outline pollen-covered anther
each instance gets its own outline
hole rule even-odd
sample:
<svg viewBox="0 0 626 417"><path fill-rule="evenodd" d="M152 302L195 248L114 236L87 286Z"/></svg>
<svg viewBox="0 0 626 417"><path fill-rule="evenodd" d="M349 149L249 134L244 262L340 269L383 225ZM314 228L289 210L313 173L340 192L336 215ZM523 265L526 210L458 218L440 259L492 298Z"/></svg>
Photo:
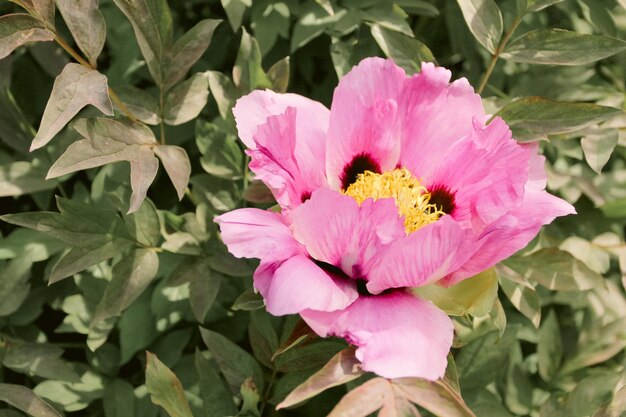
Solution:
<svg viewBox="0 0 626 417"><path fill-rule="evenodd" d="M357 179L343 192L347 195L353 197L360 206L368 197L377 200L383 198L393 198L400 215L404 217L404 224L407 235L435 221L445 214L439 207L429 202L430 195L425 187L405 169L395 169L381 174L370 171L366 171L358 175Z"/></svg>

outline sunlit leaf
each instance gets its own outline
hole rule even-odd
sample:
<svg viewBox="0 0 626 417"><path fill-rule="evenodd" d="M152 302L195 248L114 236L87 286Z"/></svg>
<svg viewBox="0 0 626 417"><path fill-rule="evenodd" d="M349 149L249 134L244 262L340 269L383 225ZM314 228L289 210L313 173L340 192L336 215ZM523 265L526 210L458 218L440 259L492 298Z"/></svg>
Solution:
<svg viewBox="0 0 626 417"><path fill-rule="evenodd" d="M152 353L146 351L146 387L151 396L152 401L156 404L164 408L171 417L193 417L188 401L185 397L184 391L181 383L174 373L168 368Z"/></svg>
<svg viewBox="0 0 626 417"><path fill-rule="evenodd" d="M420 297L432 301L436 306L450 315L460 316L468 314L479 317L488 314L492 307L497 294L498 286L498 280L494 269L492 268L447 288L434 284L414 288L413 292Z"/></svg>
<svg viewBox="0 0 626 417"><path fill-rule="evenodd" d="M563 65L579 65L591 63L608 57L626 50L626 42L618 39L605 36L584 34L558 29L541 29L529 32L512 41L501 55L504 59L510 59L516 62L536 64Z"/></svg>
<svg viewBox="0 0 626 417"><path fill-rule="evenodd" d="M387 29L374 23L371 27L372 35L387 57L393 59L396 64L401 67L410 75L414 74L420 71L422 62L435 62L435 59L428 47L418 40L401 33Z"/></svg>
<svg viewBox="0 0 626 417"><path fill-rule="evenodd" d="M207 103L209 92L209 85L207 73L197 73L187 80L177 85L170 91L165 99L165 106L164 119L167 124L174 125L178 125L189 121L197 117Z"/></svg>
<svg viewBox="0 0 626 417"><path fill-rule="evenodd" d="M575 131L590 125L596 124L622 114L622 110L611 107L603 106L587 103L580 103L556 101L541 97L526 97L514 101L503 107L497 114L505 120L515 133L526 134L530 133L542 135L566 133Z"/></svg>
<svg viewBox="0 0 626 417"><path fill-rule="evenodd" d="M581 141L581 146L586 160L591 168L597 173L601 173L602 169L608 161L618 142L618 131L614 128L609 128L605 129L596 129L584 135Z"/></svg>
<svg viewBox="0 0 626 417"><path fill-rule="evenodd" d="M87 69L81 65L71 63L66 65L61 74L56 78L49 101L45 109L39 129L31 145L30 151L43 147L84 107L90 104L97 108L103 113L109 116L113 116L113 109L109 98L107 80L105 76L94 70Z"/></svg>
<svg viewBox="0 0 626 417"><path fill-rule="evenodd" d="M463 16L470 30L476 39L491 53L495 53L501 38L503 27L502 16L498 7L493 0L457 0L463 14Z"/></svg>
<svg viewBox="0 0 626 417"><path fill-rule="evenodd" d="M44 401L31 390L22 386L11 384L0 383L0 401L4 401L20 410L25 412L34 417L61 417L61 414L57 412L54 408Z"/></svg>
<svg viewBox="0 0 626 417"><path fill-rule="evenodd" d="M173 185L177 192L178 198L182 200L188 185L191 172L191 164L186 151L182 148L177 146L161 145L153 148L154 154L159 157Z"/></svg>
<svg viewBox="0 0 626 417"><path fill-rule="evenodd" d="M0 17L0 59L4 58L18 47L28 42L43 41L50 41L54 39L54 35L51 31L47 30L44 24L31 16L26 14L11 14Z"/></svg>
<svg viewBox="0 0 626 417"><path fill-rule="evenodd" d="M238 31L241 25L244 13L245 13L246 9L252 6L252 0L221 0L221 4L225 11L233 31L236 32Z"/></svg>
<svg viewBox="0 0 626 417"><path fill-rule="evenodd" d="M104 19L98 8L99 0L56 0L56 4L81 51L86 55L91 65L95 67L97 59L104 46L106 35L106 28Z"/></svg>

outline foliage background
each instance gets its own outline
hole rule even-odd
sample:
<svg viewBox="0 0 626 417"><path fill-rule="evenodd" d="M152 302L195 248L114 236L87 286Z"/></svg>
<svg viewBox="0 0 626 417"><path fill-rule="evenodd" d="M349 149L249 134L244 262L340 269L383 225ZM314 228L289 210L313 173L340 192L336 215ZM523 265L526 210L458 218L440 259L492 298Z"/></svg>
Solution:
<svg viewBox="0 0 626 417"><path fill-rule="evenodd" d="M5 221L0 224L0 416L192 416L308 416L333 415L367 415L389 402L404 404L385 416L405 415L416 404L423 415L464 416L618 417L626 408L626 321L624 220L626 216L625 53L626 3L609 0L435 0L366 1L172 0L170 23L165 0L58 1L54 18L50 0L17 0L0 2L0 88L0 211ZM428 295L455 316L456 339L444 385L423 385L419 393L375 400L381 383L366 374L326 391L298 407L276 411L275 406L347 345L343 341L314 339L295 317L269 317L252 288L253 262L232 258L220 241L212 216L242 206L271 207L271 195L249 176L230 110L237 98L258 87L300 93L329 105L338 78L365 56L390 56L410 74L419 71L419 62L435 60L482 91L486 109L505 118L521 141L539 140L547 161L550 190L575 204L578 213L546 227L527 249L453 293ZM54 81L64 71L71 85L55 96ZM116 121L94 118L113 114L106 88L111 87ZM154 152L166 169L156 172ZM33 17L5 17L13 13L30 13Z"/></svg>

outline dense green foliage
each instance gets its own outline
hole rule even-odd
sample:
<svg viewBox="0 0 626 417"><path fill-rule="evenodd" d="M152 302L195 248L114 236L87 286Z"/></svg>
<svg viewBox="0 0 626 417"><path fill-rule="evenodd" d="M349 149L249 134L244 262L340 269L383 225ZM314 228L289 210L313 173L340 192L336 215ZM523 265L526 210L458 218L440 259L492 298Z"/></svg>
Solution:
<svg viewBox="0 0 626 417"><path fill-rule="evenodd" d="M334 416L367 416L382 407L385 417L412 415L468 416L619 417L626 409L626 246L624 242L626 202L626 53L626 2L610 0L364 0L170 0L55 0L15 0L0 2L0 215L0 408L0 417L100 416L117 417L322 416L332 412ZM422 293L455 318L456 336L445 379L437 382L380 379L360 372L348 345L343 340L315 338L298 317L270 317L251 285L255 262L233 258L221 242L213 216L242 206L271 207L274 203L268 190L250 177L231 109L236 99L259 87L299 93L329 105L338 78L366 56L388 56L409 73L419 72L421 61L434 61L469 81L483 96L487 111L505 118L519 141L540 141L547 163L549 189L575 205L578 213L547 226L528 248L494 268L451 289L421 288ZM278 411L275 407L312 374L316 376L293 392Z"/></svg>

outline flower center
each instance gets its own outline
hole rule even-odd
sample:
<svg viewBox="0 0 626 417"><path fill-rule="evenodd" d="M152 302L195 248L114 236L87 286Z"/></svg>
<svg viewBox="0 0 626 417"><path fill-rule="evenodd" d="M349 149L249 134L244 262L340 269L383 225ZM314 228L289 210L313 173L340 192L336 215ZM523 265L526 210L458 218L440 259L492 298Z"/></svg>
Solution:
<svg viewBox="0 0 626 417"><path fill-rule="evenodd" d="M441 208L430 202L431 195L425 187L405 169L396 169L380 174L368 171L358 174L357 179L343 193L352 197L360 204L368 198L376 200L383 198L393 198L400 215L404 216L404 224L407 235L425 226L438 220L442 215L446 214Z"/></svg>

